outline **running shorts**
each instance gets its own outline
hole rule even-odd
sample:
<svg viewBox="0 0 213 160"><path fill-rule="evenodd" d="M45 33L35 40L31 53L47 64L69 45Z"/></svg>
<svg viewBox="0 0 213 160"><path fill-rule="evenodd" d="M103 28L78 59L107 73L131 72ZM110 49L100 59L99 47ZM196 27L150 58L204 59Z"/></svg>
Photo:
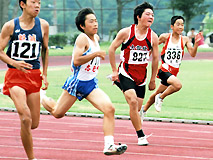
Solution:
<svg viewBox="0 0 213 160"><path fill-rule="evenodd" d="M136 93L137 97L142 98L146 97L145 96L145 85L141 86L138 86L135 81L131 80L130 78L126 77L121 74L119 74L119 78L121 87L123 91L124 92L130 89L134 89Z"/></svg>
<svg viewBox="0 0 213 160"><path fill-rule="evenodd" d="M77 97L80 102L82 99L87 97L94 89L98 88L98 82L97 78L93 78L92 80L84 81L82 81L73 76L69 76L71 77L68 77L65 83L62 87L62 89L67 90L70 95Z"/></svg>
<svg viewBox="0 0 213 160"><path fill-rule="evenodd" d="M9 89L15 86L18 86L24 89L25 90L27 95L32 93L39 92L42 85L42 78L40 69L36 69L28 70L29 71L28 73L24 73L24 72L17 69L11 68L9 68L6 73L5 78L3 90L3 94L6 95L10 96L10 94Z"/></svg>
<svg viewBox="0 0 213 160"><path fill-rule="evenodd" d="M161 84L166 85L164 86L168 86L171 85L167 83L168 78L173 75L176 76L177 76L178 72L179 72L179 68L175 68L165 63L163 63L160 67L157 74L157 78L160 78L161 80Z"/></svg>

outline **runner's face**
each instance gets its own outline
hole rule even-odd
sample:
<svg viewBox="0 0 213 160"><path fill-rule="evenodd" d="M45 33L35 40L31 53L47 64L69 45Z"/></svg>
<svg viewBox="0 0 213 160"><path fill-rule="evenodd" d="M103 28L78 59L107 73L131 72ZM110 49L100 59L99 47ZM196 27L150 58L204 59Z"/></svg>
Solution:
<svg viewBox="0 0 213 160"><path fill-rule="evenodd" d="M177 19L175 23L174 22L174 26L172 26L173 33L174 32L175 32L180 35L180 33L181 35L184 29L184 21L181 19Z"/></svg>
<svg viewBox="0 0 213 160"><path fill-rule="evenodd" d="M94 14L90 14L86 16L85 25L83 28L85 33L91 34L94 35L92 34L97 34L98 30L98 23L95 15Z"/></svg>
<svg viewBox="0 0 213 160"><path fill-rule="evenodd" d="M27 0L26 4L24 5L25 7L26 12L34 17L35 17L39 14L41 5L41 1L39 0Z"/></svg>
<svg viewBox="0 0 213 160"><path fill-rule="evenodd" d="M141 19L141 23L145 24L147 27L150 27L154 21L154 14L152 10L150 9L145 9L143 13L142 14Z"/></svg>

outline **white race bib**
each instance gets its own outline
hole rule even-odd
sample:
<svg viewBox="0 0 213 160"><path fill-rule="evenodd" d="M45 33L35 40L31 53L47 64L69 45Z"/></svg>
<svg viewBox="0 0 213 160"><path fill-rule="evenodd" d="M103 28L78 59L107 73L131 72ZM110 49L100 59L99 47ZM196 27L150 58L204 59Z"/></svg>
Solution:
<svg viewBox="0 0 213 160"><path fill-rule="evenodd" d="M33 60L38 58L39 50L39 46L40 42L32 41L27 41L19 40L15 40L17 41L13 41L11 49L11 58L19 60Z"/></svg>
<svg viewBox="0 0 213 160"><path fill-rule="evenodd" d="M164 59L166 63L174 67L178 68L181 63L182 59L182 50L178 49L168 50L168 48L165 52L165 57Z"/></svg>
<svg viewBox="0 0 213 160"><path fill-rule="evenodd" d="M130 50L130 55L129 59L128 64L143 64L148 63L149 55L149 51L135 50Z"/></svg>

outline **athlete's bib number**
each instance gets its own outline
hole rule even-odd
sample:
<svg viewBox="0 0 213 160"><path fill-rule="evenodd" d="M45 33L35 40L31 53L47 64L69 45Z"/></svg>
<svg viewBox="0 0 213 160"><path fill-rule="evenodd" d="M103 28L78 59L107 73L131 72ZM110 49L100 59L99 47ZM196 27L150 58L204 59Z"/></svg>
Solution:
<svg viewBox="0 0 213 160"><path fill-rule="evenodd" d="M21 60L32 60L37 59L39 52L39 43L41 42L29 41L23 41L17 40L12 43L11 58Z"/></svg>
<svg viewBox="0 0 213 160"><path fill-rule="evenodd" d="M175 67L176 66L181 64L182 56L182 51L180 50L166 50L165 57L165 59L166 63L171 65Z"/></svg>
<svg viewBox="0 0 213 160"><path fill-rule="evenodd" d="M148 51L136 50L131 50L130 53L130 55L128 63L131 64L141 64L148 63L149 56L149 52Z"/></svg>

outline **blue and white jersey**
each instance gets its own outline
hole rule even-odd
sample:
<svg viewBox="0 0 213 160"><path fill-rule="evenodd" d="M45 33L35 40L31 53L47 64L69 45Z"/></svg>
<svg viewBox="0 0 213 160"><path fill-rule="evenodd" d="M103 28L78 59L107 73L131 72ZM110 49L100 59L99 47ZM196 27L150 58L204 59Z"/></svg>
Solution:
<svg viewBox="0 0 213 160"><path fill-rule="evenodd" d="M24 61L33 65L33 69L39 69L40 67L40 63L39 59L40 53L41 44L43 43L43 39L42 34L40 20L37 16L35 19L35 24L33 28L29 30L25 30L21 28L19 21L19 18L15 18L14 21L14 31L12 36L9 42L9 46L6 54L11 58L18 61ZM7 66L10 68L14 68L13 66L9 65Z"/></svg>
<svg viewBox="0 0 213 160"><path fill-rule="evenodd" d="M100 64L100 57L95 57L95 58L86 63L76 67L73 63L73 57L71 63L72 67L74 70L74 75L72 75L78 79L78 80L83 81L87 81L92 79L96 77L97 75ZM91 54L95 52L100 51L100 47L97 39L95 37L95 44L85 33L81 33L85 36L86 36L89 43L89 48L84 54L83 52L83 56ZM74 49L73 50L73 56L75 56Z"/></svg>

